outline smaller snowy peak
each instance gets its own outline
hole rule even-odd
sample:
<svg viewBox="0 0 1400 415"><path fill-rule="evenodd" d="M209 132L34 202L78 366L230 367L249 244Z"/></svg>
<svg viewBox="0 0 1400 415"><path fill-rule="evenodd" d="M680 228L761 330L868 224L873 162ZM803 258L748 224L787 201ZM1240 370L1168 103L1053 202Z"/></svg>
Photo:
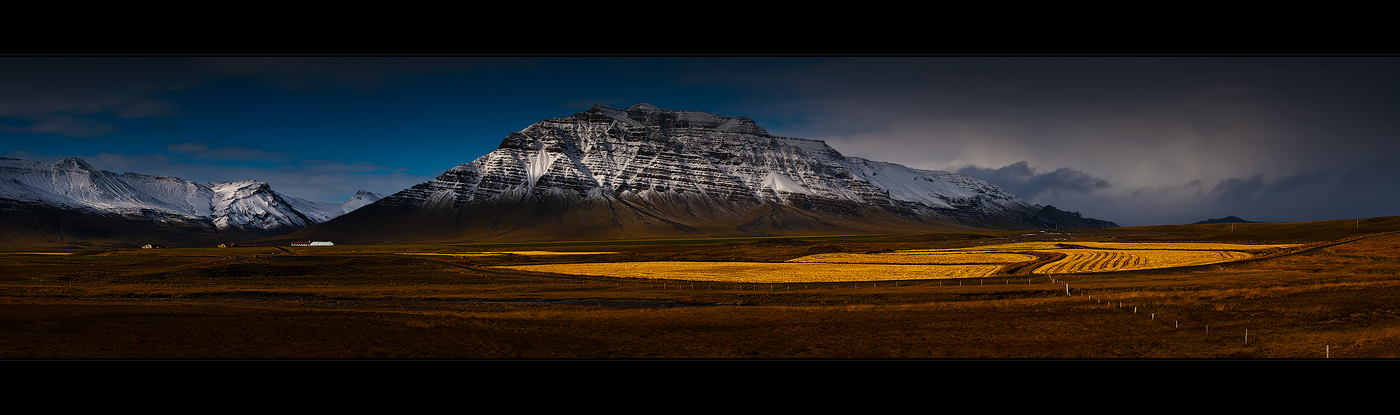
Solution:
<svg viewBox="0 0 1400 415"><path fill-rule="evenodd" d="M379 200L384 197L376 193L360 190L356 195L338 204L332 203L312 201L304 199L289 197L285 199L292 205L295 210L315 222L324 222Z"/></svg>
<svg viewBox="0 0 1400 415"><path fill-rule="evenodd" d="M642 102L644 103L639 103L627 108L628 111L639 110L661 110L661 109L652 105L648 103Z"/></svg>
<svg viewBox="0 0 1400 415"><path fill-rule="evenodd" d="M339 205L344 208L344 212L347 213L365 205L370 204L383 198L383 195L367 191L359 190L356 195L345 201L340 203Z"/></svg>

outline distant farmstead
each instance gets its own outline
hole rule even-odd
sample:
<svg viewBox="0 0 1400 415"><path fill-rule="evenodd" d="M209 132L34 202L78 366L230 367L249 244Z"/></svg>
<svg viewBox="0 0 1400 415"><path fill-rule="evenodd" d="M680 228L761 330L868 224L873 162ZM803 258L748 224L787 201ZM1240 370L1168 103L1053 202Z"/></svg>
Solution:
<svg viewBox="0 0 1400 415"><path fill-rule="evenodd" d="M238 247L258 247L258 244L248 244L228 243L218 245L219 248Z"/></svg>
<svg viewBox="0 0 1400 415"><path fill-rule="evenodd" d="M290 246L334 246L334 243L330 241L301 241L297 242L292 242Z"/></svg>

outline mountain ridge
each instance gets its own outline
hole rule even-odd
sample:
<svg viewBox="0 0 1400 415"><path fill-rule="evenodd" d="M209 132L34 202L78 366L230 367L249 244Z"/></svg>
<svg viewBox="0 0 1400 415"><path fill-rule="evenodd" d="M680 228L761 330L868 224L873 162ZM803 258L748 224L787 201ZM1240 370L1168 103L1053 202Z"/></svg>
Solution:
<svg viewBox="0 0 1400 415"><path fill-rule="evenodd" d="M622 110L599 105L574 115L543 120L506 136L496 150L450 169L438 177L386 197L353 213L297 231L292 237L384 243L591 238L754 236L829 233L906 233L917 231L1050 228L1040 214L1046 207L1030 204L988 182L968 176L844 156L821 140L774 136L747 117L725 117L701 111L665 110L643 103ZM1054 227L1115 227L1111 222L1085 219L1076 215L1061 214Z"/></svg>

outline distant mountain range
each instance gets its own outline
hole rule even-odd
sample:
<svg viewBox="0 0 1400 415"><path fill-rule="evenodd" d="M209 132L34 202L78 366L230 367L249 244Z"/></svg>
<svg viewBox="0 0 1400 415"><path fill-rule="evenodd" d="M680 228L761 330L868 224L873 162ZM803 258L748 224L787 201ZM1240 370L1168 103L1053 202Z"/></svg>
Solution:
<svg viewBox="0 0 1400 415"><path fill-rule="evenodd" d="M1032 205L986 181L947 172L915 169L897 164L844 156L821 141L771 135L748 118L720 116L704 112L660 109L645 103L623 109L598 106L572 116L544 120L505 137L497 150L453 168L437 178L389 196L360 209L284 236L291 239L327 239L352 243L384 243L536 240L572 240L927 232L955 230L1112 227L1118 225L1045 206Z"/></svg>
<svg viewBox="0 0 1400 415"><path fill-rule="evenodd" d="M96 169L81 159L69 158L50 164L11 158L0 158L0 233L14 239L83 245L107 241L137 245L152 243L175 246L214 243L227 240L247 240L283 234L339 216L380 199L380 195L363 191L341 204L318 202L280 195L266 183L252 180L201 183L173 177L135 173L117 174Z"/></svg>
<svg viewBox="0 0 1400 415"><path fill-rule="evenodd" d="M1207 224L1226 223L1261 223L1263 222L1248 221L1235 216L1229 216L1218 219L1214 218L1202 221L1191 223L1191 225Z"/></svg>
<svg viewBox="0 0 1400 415"><path fill-rule="evenodd" d="M252 180L201 183L168 176L101 171L74 157L50 164L0 157L0 233L11 243L87 246L101 243L195 245L232 241L332 240L339 244L543 240L578 240L935 232L960 230L1117 227L1114 223L1027 202L993 184L967 176L842 155L821 141L771 135L748 118L720 116L704 112L669 110L641 104L622 110L599 105L573 116L544 120L504 137L497 150L453 168L434 179L386 197L363 191L339 205L279 195L267 183Z"/></svg>

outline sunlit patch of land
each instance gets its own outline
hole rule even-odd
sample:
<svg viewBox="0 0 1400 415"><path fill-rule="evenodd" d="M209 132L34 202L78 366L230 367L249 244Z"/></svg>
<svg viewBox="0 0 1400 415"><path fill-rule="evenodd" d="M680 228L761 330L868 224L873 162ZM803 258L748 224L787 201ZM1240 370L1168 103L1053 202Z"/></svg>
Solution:
<svg viewBox="0 0 1400 415"><path fill-rule="evenodd" d="M1189 250L1212 251L1254 251L1285 248L1294 248L1304 246L1304 244L1250 244L1216 243L1163 242L1151 243L1135 242L1131 243L1119 242L1074 242L1073 245L1093 248L1135 250Z"/></svg>
<svg viewBox="0 0 1400 415"><path fill-rule="evenodd" d="M596 255L615 254L619 252L586 251L491 251L487 252L396 252L396 254L407 255L441 256L464 257L476 257L506 255L541 256L570 255Z"/></svg>
<svg viewBox="0 0 1400 415"><path fill-rule="evenodd" d="M1037 274L1057 274L1116 271L1142 270L1215 264L1252 258L1250 254L1244 252L1217 250L1130 250L1067 249L1054 251L1066 254L1064 259L1036 268L1033 272Z"/></svg>
<svg viewBox="0 0 1400 415"><path fill-rule="evenodd" d="M815 283L970 278L990 276L1001 267L997 265L911 265L864 263L792 263L657 261L651 262L595 263L578 263L497 267L522 271L642 279L667 279L671 280L746 283Z"/></svg>
<svg viewBox="0 0 1400 415"><path fill-rule="evenodd" d="M1040 260L1034 253L1061 254L1058 260L1032 268L1032 274L1058 274L1144 270L1217 264L1253 258L1253 252L1299 247L1303 244L1238 244L1173 242L1161 243L1086 242L1072 244L1053 242L1020 242L941 249L910 249L887 252L863 253L818 253L790 259L784 263L762 262L659 261L547 264L502 266L498 268L534 272L624 278L641 278L744 283L793 283L975 278L992 276L1014 264L1028 264ZM613 254L618 252L571 252L519 251L520 255ZM482 256L501 253L470 253L458 254L436 253L431 255Z"/></svg>
<svg viewBox="0 0 1400 415"><path fill-rule="evenodd" d="M1023 231L846 237L803 237L630 241L221 248L109 249L14 246L0 260L0 358L1052 358L1400 358L1400 217L1325 222L1144 227L1027 233ZM1049 274L1031 273L1049 265L1069 268ZM928 272L968 269L962 278ZM1172 260L1171 255L1203 255L1195 260ZM818 277L843 282L798 282Z"/></svg>
<svg viewBox="0 0 1400 415"><path fill-rule="evenodd" d="M861 254L855 253L838 253L816 254L788 260L788 262L807 263L886 264L939 264L943 265L966 264L1006 264L1037 260L1034 255L1014 253L954 252L927 253L923 252L900 251L889 253Z"/></svg>
<svg viewBox="0 0 1400 415"><path fill-rule="evenodd" d="M74 252L14 252L12 253L0 253L0 255L72 255Z"/></svg>

